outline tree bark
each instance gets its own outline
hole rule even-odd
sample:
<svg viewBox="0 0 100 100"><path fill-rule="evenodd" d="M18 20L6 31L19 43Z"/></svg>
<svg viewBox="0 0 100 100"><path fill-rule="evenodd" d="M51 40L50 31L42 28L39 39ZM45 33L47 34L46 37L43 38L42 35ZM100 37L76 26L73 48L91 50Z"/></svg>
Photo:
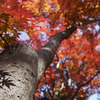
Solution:
<svg viewBox="0 0 100 100"><path fill-rule="evenodd" d="M10 52L9 49L5 49L0 55L0 100L33 100L33 97L35 93L36 88L36 84L46 69L50 64L52 61L55 54L56 50L63 39L67 39L72 33L73 32L75 31L77 27L74 24L71 28L66 30L62 32L60 32L55 35L51 38L47 44L46 44L40 49L36 51L34 48L27 44L23 43L17 43L10 45Z"/></svg>

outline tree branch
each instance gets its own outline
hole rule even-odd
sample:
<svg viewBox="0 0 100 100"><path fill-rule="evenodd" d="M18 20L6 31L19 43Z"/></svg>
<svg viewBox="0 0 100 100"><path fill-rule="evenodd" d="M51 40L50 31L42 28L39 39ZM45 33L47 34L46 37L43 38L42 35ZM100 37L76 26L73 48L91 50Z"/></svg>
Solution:
<svg viewBox="0 0 100 100"><path fill-rule="evenodd" d="M73 100L77 94L81 87L82 87L88 84L93 80L95 76L97 76L100 72L96 72L98 73L95 75L88 81L84 84L80 85L73 96L72 95L71 100Z"/></svg>
<svg viewBox="0 0 100 100"><path fill-rule="evenodd" d="M48 66L49 68L49 66L53 59L56 51L58 47L62 40L66 39L70 38L69 37L77 28L76 24L72 25L72 27L62 32L60 32L56 34L52 37L51 38L48 43L45 44L42 48L37 51L39 56L38 65L39 66L41 67L39 69L38 67L39 79L43 73L46 69Z"/></svg>

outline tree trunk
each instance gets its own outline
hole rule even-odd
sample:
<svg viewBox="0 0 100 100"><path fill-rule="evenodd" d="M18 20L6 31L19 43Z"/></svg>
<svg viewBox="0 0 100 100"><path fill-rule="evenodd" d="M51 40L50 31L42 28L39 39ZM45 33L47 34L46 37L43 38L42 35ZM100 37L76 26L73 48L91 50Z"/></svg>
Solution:
<svg viewBox="0 0 100 100"><path fill-rule="evenodd" d="M75 25L71 27L71 28L59 33L58 33L49 40L49 42L40 49L37 52L34 48L27 44L23 43L17 43L10 45L10 50L9 52L9 48L3 51L0 55L0 100L33 100L33 97L35 93L36 88L36 84L46 69L50 64L52 61L55 54L56 50L63 39L68 38L71 34L73 32L76 30L76 26Z"/></svg>

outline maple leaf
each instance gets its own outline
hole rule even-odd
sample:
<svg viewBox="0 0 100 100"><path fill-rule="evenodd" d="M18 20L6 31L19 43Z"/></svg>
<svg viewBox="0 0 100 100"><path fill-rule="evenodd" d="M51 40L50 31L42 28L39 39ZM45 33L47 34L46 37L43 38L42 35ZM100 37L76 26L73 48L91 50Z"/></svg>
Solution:
<svg viewBox="0 0 100 100"><path fill-rule="evenodd" d="M1 83L0 88L3 88L5 86L9 88L10 90L10 86L17 86L11 82L14 80L8 80L10 79L5 77L7 76L11 76L9 73L4 71L5 70L0 70L0 85Z"/></svg>
<svg viewBox="0 0 100 100"><path fill-rule="evenodd" d="M10 86L17 86L15 84L11 83L13 80L9 80L9 78L5 79L3 79L2 86L5 86L9 88L10 90Z"/></svg>

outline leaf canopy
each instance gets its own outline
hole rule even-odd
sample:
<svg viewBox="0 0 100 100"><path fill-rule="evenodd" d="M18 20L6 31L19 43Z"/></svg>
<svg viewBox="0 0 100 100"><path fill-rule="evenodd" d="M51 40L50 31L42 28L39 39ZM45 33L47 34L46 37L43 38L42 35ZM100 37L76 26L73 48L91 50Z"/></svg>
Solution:
<svg viewBox="0 0 100 100"><path fill-rule="evenodd" d="M77 32L72 35L68 40L63 40L56 53L56 56L53 61L49 68L46 71L44 76L42 76L40 83L38 86L38 89L36 93L37 98L42 97L38 95L40 95L44 85L48 90L45 94L45 88L43 93L50 99L54 98L54 96L56 100L58 97L62 98L66 98L66 100L69 100L75 98L85 98L90 95L94 93L99 91L98 87L100 87L100 60L100 25L100 0L47 0L0 0L0 33L1 35L8 43L9 44L17 42L26 42L32 45L35 49L39 49L40 48L46 43L49 38L58 32L65 30L67 28L69 28L72 23L78 22L82 22L82 26L77 28ZM23 30L23 35L27 34L29 36L29 40L27 40L23 41L23 39L19 37L22 33ZM1 51L5 48L6 43L4 42L2 38L0 39L0 43ZM59 68L57 69L56 67L59 62ZM62 85L63 83L63 89L62 87L61 89ZM10 85L14 85L12 84L10 83ZM9 84L8 87L9 89Z"/></svg>

